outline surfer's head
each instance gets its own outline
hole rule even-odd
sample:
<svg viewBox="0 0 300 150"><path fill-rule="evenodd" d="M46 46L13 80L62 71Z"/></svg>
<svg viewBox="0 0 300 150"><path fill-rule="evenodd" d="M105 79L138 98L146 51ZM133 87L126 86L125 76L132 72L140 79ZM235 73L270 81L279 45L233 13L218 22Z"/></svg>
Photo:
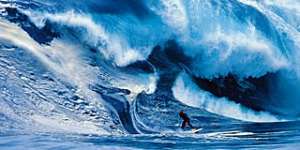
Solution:
<svg viewBox="0 0 300 150"><path fill-rule="evenodd" d="M179 116L183 116L184 114L183 110L182 109L179 113Z"/></svg>

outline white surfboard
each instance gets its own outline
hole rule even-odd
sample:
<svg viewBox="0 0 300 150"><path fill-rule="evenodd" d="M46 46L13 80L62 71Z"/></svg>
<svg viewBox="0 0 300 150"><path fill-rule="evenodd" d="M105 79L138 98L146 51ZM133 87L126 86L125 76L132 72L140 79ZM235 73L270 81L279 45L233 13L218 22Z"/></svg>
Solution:
<svg viewBox="0 0 300 150"><path fill-rule="evenodd" d="M190 131L193 133L199 133L202 129L203 128L199 128L197 129L195 128Z"/></svg>
<svg viewBox="0 0 300 150"><path fill-rule="evenodd" d="M175 133L184 134L196 134L202 131L202 128L194 128L194 129L182 131L184 130L180 129L176 131L166 131L159 133L163 135L172 134L177 134Z"/></svg>
<svg viewBox="0 0 300 150"><path fill-rule="evenodd" d="M199 133L202 129L203 128L194 128L194 129L183 131L180 133L187 134L195 134Z"/></svg>

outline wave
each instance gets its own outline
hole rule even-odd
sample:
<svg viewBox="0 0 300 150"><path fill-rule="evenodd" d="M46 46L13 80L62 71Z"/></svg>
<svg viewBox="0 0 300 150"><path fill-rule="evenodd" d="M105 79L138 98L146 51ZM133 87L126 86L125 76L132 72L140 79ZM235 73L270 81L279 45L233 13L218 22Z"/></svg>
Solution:
<svg viewBox="0 0 300 150"><path fill-rule="evenodd" d="M198 76L212 77L232 73L238 74L242 77L253 76L261 76L269 72L274 72L281 69L288 68L290 63L285 56L285 52L281 52L281 44L273 41L279 41L277 35L277 30L256 10L238 3L231 4L238 10L245 8L259 15L258 19L245 15L246 19L242 20L235 17L235 13L239 13L239 11L233 11L222 1L216 4L209 1L198 3L175 1L163 1L156 3L149 1L146 5L153 11L154 15L143 20L141 20L133 14L121 14L116 15L96 14L91 16L83 13L72 10L64 13L44 14L37 13L35 14L31 12L27 13L37 26L41 26L42 22L49 20L73 27L78 27L79 32L84 32L79 35L81 40L86 43L99 50L104 55L106 59L110 59L119 66L125 66L136 61L146 59L155 45L166 42L168 40L174 38L185 48L185 54L193 58L191 69ZM258 23L259 20L262 20L268 25L260 27ZM246 58L237 62L239 57ZM198 14L207 14L205 15L196 15ZM252 63L257 61L257 64Z"/></svg>
<svg viewBox="0 0 300 150"><path fill-rule="evenodd" d="M204 0L185 1L181 0L146 0L142 1L126 0L108 1L102 0L98 1L90 0L85 2L44 0L16 1L0 1L0 43L1 47L0 75L5 74L15 69L12 81L7 82L10 86L19 81L17 85L6 89L26 97L33 104L29 104L17 106L14 101L13 93L1 98L8 97L2 106L10 105L7 110L0 106L0 112L13 119L19 118L24 123L27 117L32 121L28 124L53 124L49 128L61 129L63 125L68 125L71 131L76 130L85 133L133 133L148 132L140 127L147 124L142 115L136 113L138 109L151 109L152 105L138 106L137 97L145 95L145 99L149 100L165 94L169 101L177 100L173 106L165 106L167 110L171 108L182 108L181 104L217 114L219 118L226 117L233 118L238 120L256 122L272 122L298 119L300 112L300 108L297 104L300 96L297 91L300 81L298 54L300 37L299 30L299 16L298 5L291 1L222 0L218 1ZM40 106L31 113L24 115L20 112L14 113L18 108L27 113L30 107L34 107L38 105L33 102L41 98ZM21 85L31 85L27 92L38 93L36 99L20 92L25 89ZM223 84L228 78L236 83L229 86ZM206 88L194 79L200 79L208 83ZM60 85L60 90L52 91L53 83ZM1 84L5 84L9 77L3 77ZM125 89L130 90L127 94L116 89ZM81 126L79 122L85 122L86 126ZM59 113L51 113L59 108ZM92 130L82 130L88 126ZM14 51L18 56L12 57ZM29 66L35 66L36 71ZM42 91L40 87L48 88ZM163 124L160 126L175 126ZM81 119L74 119L77 115ZM232 97L233 92L238 93ZM27 63L21 62L32 60ZM238 95L247 96L242 98Z"/></svg>

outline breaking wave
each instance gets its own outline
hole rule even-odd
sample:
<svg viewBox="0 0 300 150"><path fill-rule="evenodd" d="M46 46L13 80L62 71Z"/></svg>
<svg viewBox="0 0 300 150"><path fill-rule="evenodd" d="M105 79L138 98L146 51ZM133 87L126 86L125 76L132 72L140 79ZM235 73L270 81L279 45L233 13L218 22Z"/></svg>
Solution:
<svg viewBox="0 0 300 150"><path fill-rule="evenodd" d="M64 126L68 126L68 131L92 134L135 133L160 132L150 130L143 116L151 114L147 110L154 110L154 103L162 105L170 99L175 105L164 105L164 109L169 111L191 106L210 117L216 115L221 119L230 118L242 121L259 122L271 122L297 120L300 114L299 99L300 72L299 55L300 41L299 6L290 1L218 0L220 1L204 0L185 1L179 0L148 0L136 1L132 0L100 1L90 0L85 2L46 0L41 1L37 0L10 1L0 0L0 79L1 94L0 119L5 119L8 123L0 123L2 127L9 126L34 130L31 126L44 126L36 129L45 131L66 132ZM163 95L167 97L163 101L153 102L153 97L159 97ZM160 124L162 130L166 127L175 128L175 125ZM144 108L145 112L137 111ZM139 97L144 97L142 103Z"/></svg>

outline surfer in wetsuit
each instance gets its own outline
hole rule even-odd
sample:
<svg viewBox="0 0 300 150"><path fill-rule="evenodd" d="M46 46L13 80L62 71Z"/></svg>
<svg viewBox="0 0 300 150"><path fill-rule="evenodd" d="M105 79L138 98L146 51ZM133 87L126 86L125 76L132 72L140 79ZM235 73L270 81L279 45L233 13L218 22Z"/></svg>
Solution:
<svg viewBox="0 0 300 150"><path fill-rule="evenodd" d="M188 117L186 113L185 113L181 110L179 113L179 115L183 120L181 127L182 129L186 127L186 125L187 125L192 128L193 128L193 127L190 122L190 118Z"/></svg>

